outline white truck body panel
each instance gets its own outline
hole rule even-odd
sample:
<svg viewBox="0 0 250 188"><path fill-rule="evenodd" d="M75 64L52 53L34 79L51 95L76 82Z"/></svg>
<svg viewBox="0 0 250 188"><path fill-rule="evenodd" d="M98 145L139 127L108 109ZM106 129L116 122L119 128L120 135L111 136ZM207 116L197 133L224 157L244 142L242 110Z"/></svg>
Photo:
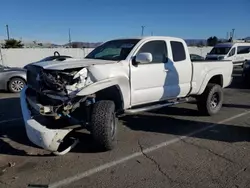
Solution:
<svg viewBox="0 0 250 188"><path fill-rule="evenodd" d="M194 95L198 95L202 94L205 89L206 86L210 79L215 75L222 75L223 79L222 81L223 85L222 87L226 87L230 85L232 78L232 73L233 69L232 62L230 61L222 61L218 63L219 62L206 61L202 62L204 61L198 62L200 61L197 61L193 62L193 78L192 83L193 87L191 92L190 94Z"/></svg>

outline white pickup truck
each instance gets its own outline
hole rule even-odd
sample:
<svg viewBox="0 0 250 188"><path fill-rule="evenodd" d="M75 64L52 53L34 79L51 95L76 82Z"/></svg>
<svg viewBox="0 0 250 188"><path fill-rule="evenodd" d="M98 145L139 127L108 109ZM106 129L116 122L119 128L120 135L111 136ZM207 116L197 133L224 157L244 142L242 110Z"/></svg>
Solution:
<svg viewBox="0 0 250 188"><path fill-rule="evenodd" d="M190 57L186 43L181 38L154 36L152 37L117 39L106 42L96 48L83 59L79 60L73 59L67 59L60 61L46 61L33 63L27 66L27 86L21 91L21 106L27 134L30 140L35 144L58 155L66 154L77 142L78 138L72 138L75 129L69 128L67 124L71 122L70 119L77 120L89 130L93 137L94 142L104 150L109 150L113 148L116 142L116 134L117 120L120 114L131 114L155 109L187 101L191 97L196 98L197 102L198 110L204 114L211 115L215 114L221 109L223 101L223 92L222 88L227 87L231 82L233 66L232 61L199 61L191 62ZM56 124L47 122L61 121L57 119L63 119L61 126Z"/></svg>

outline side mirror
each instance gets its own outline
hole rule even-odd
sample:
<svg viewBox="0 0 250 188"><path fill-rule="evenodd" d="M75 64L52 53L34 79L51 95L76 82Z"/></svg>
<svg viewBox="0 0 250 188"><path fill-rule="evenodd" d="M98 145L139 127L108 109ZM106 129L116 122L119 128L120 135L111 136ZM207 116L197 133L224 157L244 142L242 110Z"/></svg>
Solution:
<svg viewBox="0 0 250 188"><path fill-rule="evenodd" d="M151 53L138 53L140 54L136 55L135 61L139 63L146 64L152 62L153 58Z"/></svg>

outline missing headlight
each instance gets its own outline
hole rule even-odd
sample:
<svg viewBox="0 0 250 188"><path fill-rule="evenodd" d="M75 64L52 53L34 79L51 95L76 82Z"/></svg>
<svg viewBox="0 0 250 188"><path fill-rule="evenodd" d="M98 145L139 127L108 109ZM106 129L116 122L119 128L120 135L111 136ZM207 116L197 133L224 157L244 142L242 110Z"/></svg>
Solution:
<svg viewBox="0 0 250 188"><path fill-rule="evenodd" d="M75 75L83 68L79 69L81 68L77 69L69 69L62 71L58 71L44 70L41 75L41 78L44 82L47 88L50 89L58 91L65 91L67 85L73 85L73 84L81 82L81 77L75 77Z"/></svg>

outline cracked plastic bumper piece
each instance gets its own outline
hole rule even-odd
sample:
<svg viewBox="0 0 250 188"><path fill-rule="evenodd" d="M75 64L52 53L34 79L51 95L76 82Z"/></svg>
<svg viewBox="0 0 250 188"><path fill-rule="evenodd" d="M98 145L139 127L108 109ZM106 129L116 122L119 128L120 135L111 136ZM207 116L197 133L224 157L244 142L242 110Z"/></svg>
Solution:
<svg viewBox="0 0 250 188"><path fill-rule="evenodd" d="M71 150L76 144L77 140L72 144L68 147L62 151L59 152L58 149L63 140L72 130L73 129L49 129L45 126L41 124L33 118L28 106L26 98L26 93L27 87L26 87L22 89L20 99L23 118L25 125L27 135L30 141L36 145L41 147L52 152L57 155L61 155L65 154Z"/></svg>

